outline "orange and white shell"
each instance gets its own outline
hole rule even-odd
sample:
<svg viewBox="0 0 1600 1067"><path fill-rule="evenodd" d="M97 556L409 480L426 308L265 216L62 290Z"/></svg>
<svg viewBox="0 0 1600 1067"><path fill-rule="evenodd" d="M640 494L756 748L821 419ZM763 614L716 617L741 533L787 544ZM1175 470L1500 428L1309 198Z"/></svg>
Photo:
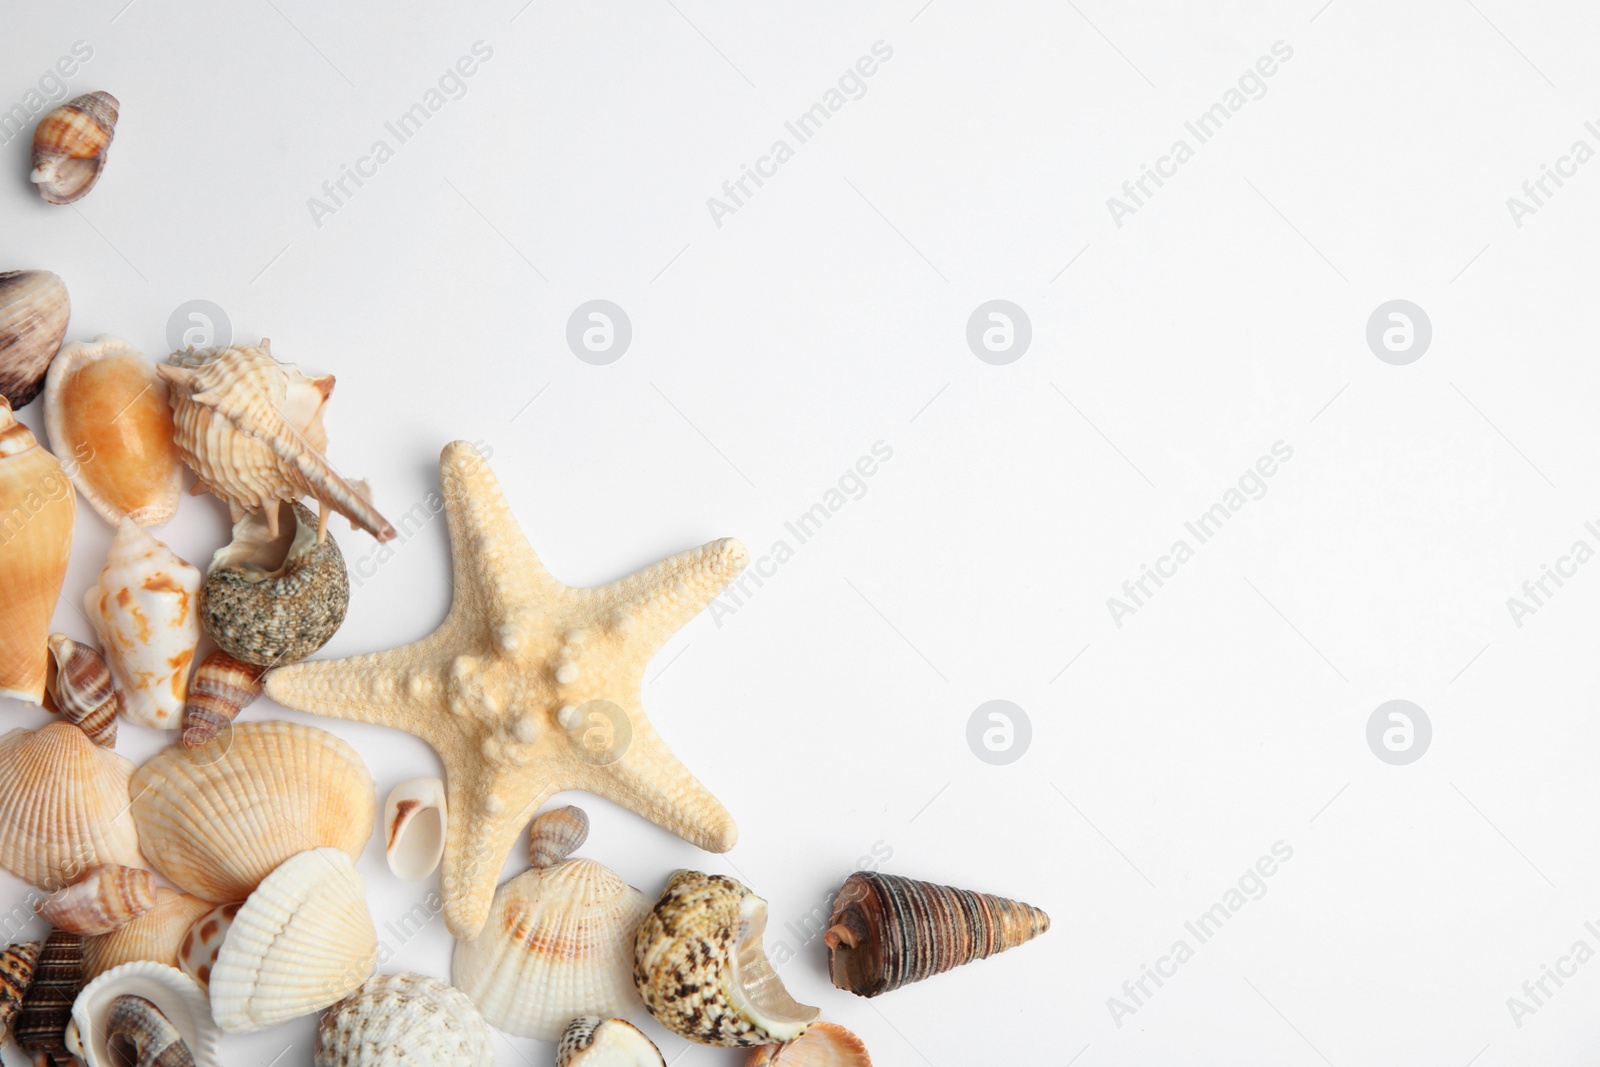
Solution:
<svg viewBox="0 0 1600 1067"><path fill-rule="evenodd" d="M112 863L94 867L74 883L57 891L38 905L37 914L56 928L83 935L98 935L111 932L153 909L156 904L156 883L151 871Z"/></svg>
<svg viewBox="0 0 1600 1067"><path fill-rule="evenodd" d="M786 1043L760 1046L752 1051L744 1067L871 1067L871 1058L861 1040L848 1029L830 1022L817 1022L808 1027L797 1039Z"/></svg>
<svg viewBox="0 0 1600 1067"><path fill-rule="evenodd" d="M119 115L119 101L106 91L95 91L77 97L47 113L35 129L32 150L32 170L30 177L42 198L52 204L70 204L86 195L99 179Z"/></svg>
<svg viewBox="0 0 1600 1067"><path fill-rule="evenodd" d="M0 395L0 695L36 705L43 703L48 673L48 639L50 624L67 570L77 505L67 474L57 458L40 446L29 429L15 420L9 403Z"/></svg>
<svg viewBox="0 0 1600 1067"><path fill-rule="evenodd" d="M47 692L57 712L84 731L96 744L109 748L114 747L117 733L117 719L122 707L122 699L104 657L93 647L58 633L49 635L48 643L52 664Z"/></svg>

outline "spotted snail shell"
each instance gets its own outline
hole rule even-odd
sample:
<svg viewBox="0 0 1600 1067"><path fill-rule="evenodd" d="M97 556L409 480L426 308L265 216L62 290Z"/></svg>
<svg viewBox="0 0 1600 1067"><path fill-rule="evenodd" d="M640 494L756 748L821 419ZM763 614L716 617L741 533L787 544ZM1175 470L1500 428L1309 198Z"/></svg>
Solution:
<svg viewBox="0 0 1600 1067"><path fill-rule="evenodd" d="M107 92L97 91L79 96L46 114L35 129L32 153L33 168L30 178L43 199L52 204L70 204L85 196L99 179L119 115L119 101Z"/></svg>

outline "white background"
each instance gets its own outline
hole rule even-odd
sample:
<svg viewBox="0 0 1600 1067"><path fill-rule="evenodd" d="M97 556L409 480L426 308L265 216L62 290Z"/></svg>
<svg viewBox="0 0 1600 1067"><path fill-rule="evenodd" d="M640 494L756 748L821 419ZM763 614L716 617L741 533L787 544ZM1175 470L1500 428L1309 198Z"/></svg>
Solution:
<svg viewBox="0 0 1600 1067"><path fill-rule="evenodd" d="M173 309L197 297L226 308L235 339L271 338L278 357L337 375L329 452L396 518L436 487L438 449L454 437L482 441L532 543L558 578L593 585L717 536L736 535L759 557L878 440L894 457L741 608L696 619L651 664L644 705L663 737L738 818L741 844L712 857L595 798L587 849L652 897L679 865L737 875L771 902L775 942L881 843L889 871L1015 896L1049 910L1056 926L1039 942L869 1002L831 988L819 942L781 970L795 997L860 1033L880 1064L1580 1064L1600 1046L1600 963L1586 964L1518 1027L1505 1003L1600 920L1593 636L1600 564L1588 565L1518 629L1505 603L1600 518L1592 419L1600 394L1591 316L1600 164L1590 164L1518 228L1505 203L1600 117L1599 15L1572 4L1453 0L1244 3L814 3L754 8L695 0L461 5L144 0L72 5L9 3L0 37L0 108L14 103L78 40L95 50L70 90L110 89L124 106L104 181L77 207L46 207L28 187L25 138L0 147L0 268L48 267L68 282L75 340L114 332L159 359ZM446 529L430 523L361 584L327 656L385 648L429 633L448 607ZM1119 628L1105 605L1279 439L1295 453L1213 541ZM1146 206L1116 226L1105 204L1281 39L1294 55ZM881 39L894 56L746 205L717 225L706 204ZM479 40L494 57L320 227L307 205ZM1107 1005L1280 840L1294 858L1119 1027ZM380 790L440 766L411 736L288 713L263 700L245 714L317 723L360 748ZM992 297L1016 301L1032 319L1032 347L1008 367L981 363L964 341L970 313ZM635 337L619 362L591 367L567 350L567 316L594 297L625 308ZM1364 340L1371 311L1397 297L1427 310L1433 345L1409 367L1380 363ZM1391 767L1367 748L1367 718L1392 697L1422 705L1435 735L1420 761ZM992 767L967 748L968 716L996 697L1024 707L1034 731L1025 757ZM57 628L87 638L76 604L100 568L112 531L84 506ZM235 1067L309 1063L314 1019L226 1042ZM161 536L199 565L227 538L226 509L197 497ZM361 864L381 932L432 887L394 880L374 839ZM451 941L437 919L388 964L446 977ZM676 1064L742 1063L741 1055L687 1046L649 1025ZM171 739L124 724L118 751L142 761ZM498 1063L551 1063L551 1045L505 1038ZM375 544L335 524L353 567ZM45 713L8 705L11 722L36 727Z"/></svg>

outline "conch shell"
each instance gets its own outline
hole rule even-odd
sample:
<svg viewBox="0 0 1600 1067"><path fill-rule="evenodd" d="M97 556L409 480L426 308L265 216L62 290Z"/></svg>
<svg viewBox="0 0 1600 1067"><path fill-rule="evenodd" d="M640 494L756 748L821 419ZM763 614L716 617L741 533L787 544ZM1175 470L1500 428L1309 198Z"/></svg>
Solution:
<svg viewBox="0 0 1600 1067"><path fill-rule="evenodd" d="M83 936L55 929L49 935L40 953L34 974L14 1024L14 1036L19 1048L35 1054L35 1063L55 1061L64 1065L71 1062L69 1050L65 1043L65 1032L74 1002L82 986Z"/></svg>
<svg viewBox="0 0 1600 1067"><path fill-rule="evenodd" d="M385 806L386 854L388 865L395 875L406 881L417 881L427 877L436 869L442 858L448 821L445 783L437 777L418 777L402 781L388 795Z"/></svg>
<svg viewBox="0 0 1600 1067"><path fill-rule="evenodd" d="M202 662L190 682L182 719L181 744L190 750L203 746L234 721L240 712L260 695L265 668L241 662L218 648Z"/></svg>
<svg viewBox="0 0 1600 1067"><path fill-rule="evenodd" d="M34 399L44 386L48 367L60 348L70 319L70 300L62 279L47 270L0 271L0 393L16 410L24 407Z"/></svg>
<svg viewBox="0 0 1600 1067"><path fill-rule="evenodd" d="M96 91L76 97L45 115L36 127L33 142L31 180L44 200L52 204L70 204L85 196L99 179L119 115L119 100L105 91Z"/></svg>
<svg viewBox="0 0 1600 1067"><path fill-rule="evenodd" d="M202 579L200 572L130 519L123 519L96 587L89 590L85 600L87 615L97 631L124 699L124 715L136 724L159 729L178 726L185 701L189 675L200 634L196 601Z"/></svg>
<svg viewBox="0 0 1600 1067"><path fill-rule="evenodd" d="M9 402L0 396L0 592L0 695L41 706L48 677L47 634L65 576L71 545L76 505L70 482L60 462L38 443L28 428L15 420Z"/></svg>
<svg viewBox="0 0 1600 1067"><path fill-rule="evenodd" d="M27 990L32 980L42 943L35 941L12 944L0 953L0 1043L4 1040L12 1020L20 1009Z"/></svg>
<svg viewBox="0 0 1600 1067"><path fill-rule="evenodd" d="M108 934L87 937L85 941L85 979L91 981L102 973L126 963L144 961L175 967L178 963L178 950L186 933L198 918L213 907L212 902L164 887L156 889L156 906L151 910Z"/></svg>
<svg viewBox="0 0 1600 1067"><path fill-rule="evenodd" d="M322 420L323 408L335 384L331 375L313 379L271 357L268 339L260 347L236 346L175 352L158 371L170 384L177 444L187 464L200 476L202 486L229 504L235 522L251 511L265 511L270 535L277 538L279 518L277 502L313 496L323 505L317 539L322 540L330 507L383 542L396 537L395 528L377 512L365 494L336 471L326 458L327 436Z"/></svg>
<svg viewBox="0 0 1600 1067"><path fill-rule="evenodd" d="M71 455L73 481L93 510L115 527L125 516L142 526L161 526L175 516L182 490L183 466L173 439L174 427L165 383L157 376L155 365L121 339L103 334L91 344L74 342L63 347L51 365L45 388L45 423L52 447L61 455Z"/></svg>
<svg viewBox="0 0 1600 1067"><path fill-rule="evenodd" d="M767 1045L754 1049L746 1063L746 1067L871 1067L872 1060L860 1039L848 1029L830 1022L819 1022L810 1026L797 1040L779 1045Z"/></svg>
<svg viewBox="0 0 1600 1067"><path fill-rule="evenodd" d="M148 870L107 863L92 869L80 880L58 891L37 906L37 913L54 927L74 933L93 935L109 933L153 909L156 904L154 875Z"/></svg>
<svg viewBox="0 0 1600 1067"><path fill-rule="evenodd" d="M374 976L322 1015L314 1061L315 1067L447 1067L492 1067L495 1059L490 1030L475 1007L459 990L429 976L409 972Z"/></svg>
<svg viewBox="0 0 1600 1067"><path fill-rule="evenodd" d="M117 732L117 716L122 707L122 698L104 658L93 648L59 633L50 635L48 646L53 661L47 690L56 710L81 729L99 746L114 748Z"/></svg>
<svg viewBox="0 0 1600 1067"><path fill-rule="evenodd" d="M623 1019L586 1015L574 1018L562 1034L558 1048L556 1067L665 1067L665 1061L659 1049L645 1034Z"/></svg>

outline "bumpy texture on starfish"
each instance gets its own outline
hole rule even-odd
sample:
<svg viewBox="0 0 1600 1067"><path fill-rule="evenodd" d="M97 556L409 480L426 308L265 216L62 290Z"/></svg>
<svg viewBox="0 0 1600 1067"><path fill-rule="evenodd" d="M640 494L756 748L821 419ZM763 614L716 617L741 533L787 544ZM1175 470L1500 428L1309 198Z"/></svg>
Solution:
<svg viewBox="0 0 1600 1067"><path fill-rule="evenodd" d="M470 444L455 441L441 455L441 480L452 548L455 594L447 619L429 638L389 651L278 668L266 675L266 692L281 705L306 712L402 729L423 739L441 756L447 771L449 820L441 880L447 925L457 938L474 939L484 925L503 861L525 825L548 798L561 790L583 789L619 803L702 848L720 853L733 847L738 832L730 815L665 746L641 711L641 686L646 663L668 638L709 603L744 567L748 556L738 541L726 538L680 554L606 586L571 589L548 575L520 530L486 461Z"/></svg>

